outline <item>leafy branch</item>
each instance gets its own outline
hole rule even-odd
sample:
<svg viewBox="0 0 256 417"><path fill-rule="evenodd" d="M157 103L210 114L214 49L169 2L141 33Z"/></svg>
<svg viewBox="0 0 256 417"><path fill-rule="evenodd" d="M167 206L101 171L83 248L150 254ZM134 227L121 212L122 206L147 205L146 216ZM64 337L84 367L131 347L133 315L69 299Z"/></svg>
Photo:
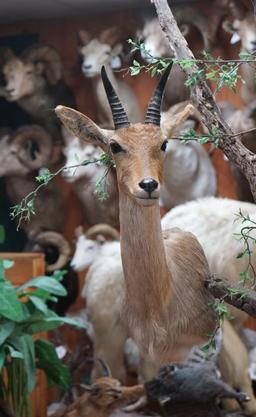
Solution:
<svg viewBox="0 0 256 417"><path fill-rule="evenodd" d="M11 207L10 215L12 219L18 219L17 226L17 230L19 229L23 221L29 221L32 215L35 215L35 200L37 195L41 188L46 186L57 176L63 173L63 172L78 168L82 166L87 166L91 164L100 163L106 166L106 170L102 178L96 182L95 186L96 188L95 192L97 196L101 199L105 199L107 196L107 187L108 183L107 180L107 176L111 168L114 164L110 156L105 153L102 153L99 158L93 158L85 160L80 163L70 166L64 166L54 172L50 172L50 170L46 168L42 169L36 179L39 184L36 188L22 199L20 203L16 205Z"/></svg>
<svg viewBox="0 0 256 417"><path fill-rule="evenodd" d="M175 64L179 64L182 69L192 68L192 72L185 82L186 86L191 87L198 84L204 80L209 80L217 84L216 85L214 95L224 87L231 88L235 93L238 80L244 81L238 73L239 67L244 63L256 63L256 58L254 53L240 53L239 55L240 59L228 60L221 59L220 57L215 58L208 52L203 52L203 59L191 59L161 58L154 57L145 47L145 43L136 42L131 39L128 39L128 43L132 47L131 52L140 51L143 55L148 57L151 62L146 64L141 64L136 60L134 58L132 66L130 66L130 72L132 76L138 75L143 70L151 73L152 76L158 75L162 73L171 61Z"/></svg>
<svg viewBox="0 0 256 417"><path fill-rule="evenodd" d="M250 244L255 245L256 243L256 233L252 233L256 231L256 222L252 220L249 214L244 215L240 208L238 215L236 213L236 221L241 221L245 225L241 228L240 233L235 234L238 238L238 239L244 243L244 250L237 255L237 259L240 259L248 255L248 261L244 269L240 274L240 282L244 285L250 283L252 290L255 286L256 282L256 272L255 268L253 264L252 256L254 251L251 249Z"/></svg>

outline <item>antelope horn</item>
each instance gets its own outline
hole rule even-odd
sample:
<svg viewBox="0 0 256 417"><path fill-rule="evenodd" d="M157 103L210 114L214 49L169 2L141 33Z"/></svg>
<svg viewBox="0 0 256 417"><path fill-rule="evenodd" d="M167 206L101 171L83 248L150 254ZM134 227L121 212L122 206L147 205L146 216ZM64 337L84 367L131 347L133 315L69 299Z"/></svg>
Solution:
<svg viewBox="0 0 256 417"><path fill-rule="evenodd" d="M127 114L126 113L113 87L108 77L104 65L101 70L101 74L102 80L108 100L109 104L111 108L115 129L116 130L129 127L130 125Z"/></svg>
<svg viewBox="0 0 256 417"><path fill-rule="evenodd" d="M69 260L71 252L70 246L66 239L59 233L52 231L45 231L47 232L42 232L37 235L35 242L41 247L43 251L47 246L51 245L57 248L59 252L59 256L56 262L52 264L46 264L46 272L53 272L64 267Z"/></svg>
<svg viewBox="0 0 256 417"><path fill-rule="evenodd" d="M170 72L172 67L173 63L171 62L166 69L162 75L159 81L151 99L149 103L145 118L145 124L151 124L155 125L160 126L160 115L162 99L164 91L165 86Z"/></svg>
<svg viewBox="0 0 256 417"><path fill-rule="evenodd" d="M120 235L118 231L111 226L107 224L97 224L97 225L90 227L86 232L86 237L89 239L94 237L100 234L106 235L112 237L114 241L115 240L119 241L120 239Z"/></svg>

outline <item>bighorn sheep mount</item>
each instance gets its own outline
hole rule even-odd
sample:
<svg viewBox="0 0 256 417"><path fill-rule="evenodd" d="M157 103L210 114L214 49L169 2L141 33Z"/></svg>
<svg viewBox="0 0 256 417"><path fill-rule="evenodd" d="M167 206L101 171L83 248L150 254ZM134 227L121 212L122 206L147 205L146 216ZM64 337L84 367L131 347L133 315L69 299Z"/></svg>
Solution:
<svg viewBox="0 0 256 417"><path fill-rule="evenodd" d="M38 185L36 178L39 169L48 165L51 158L52 150L52 140L50 136L42 127L35 125L28 125L19 128L13 132L7 131L2 133L0 141L0 176L6 177L6 187L8 195L12 205L20 204L21 200L31 192L35 190ZM60 191L57 187L55 183L50 183L46 189L41 189L35 201L35 205L34 210L37 214L31 217L30 221L22 223L22 227L29 237L35 236L40 232L45 230L62 231L64 222L64 201Z"/></svg>
<svg viewBox="0 0 256 417"><path fill-rule="evenodd" d="M105 30L96 38L92 39L90 34L85 31L80 31L79 35L83 45L80 49L80 52L83 58L82 67L82 71L85 77L92 78L93 84L93 89L98 110L97 120L101 127L109 128L113 128L113 122L111 113L101 80L100 73L102 65L105 65L109 77L118 94L121 98L127 111L129 117L132 122L140 121L140 111L138 102L131 88L124 81L117 78L111 66L112 61L122 53L122 44L118 42L118 29L114 27Z"/></svg>
<svg viewBox="0 0 256 417"><path fill-rule="evenodd" d="M56 107L56 112L68 129L82 139L84 138L99 146L106 152L111 153L116 165L119 194L119 200L122 262L125 280L125 297L122 315L127 324L132 335L144 355L148 355L160 364L169 360L182 360L193 345L203 343L216 326L215 314L208 304L211 298L203 286L203 281L210 273L203 251L195 237L178 229L172 229L161 231L160 212L158 203L165 151L167 143L160 127L160 108L165 84L171 69L171 64L161 78L149 104L144 123L131 124L108 78L104 67L102 71L102 78L114 119L115 130L108 135L87 117L72 109L61 106Z"/></svg>
<svg viewBox="0 0 256 417"><path fill-rule="evenodd" d="M65 84L62 77L63 68L60 56L55 49L48 46L31 46L23 51L20 56L15 56L11 50L5 51L5 62L2 69L6 84L4 88L1 88L1 94L10 102L15 102L32 117L35 123L38 123L48 130L54 141L62 141L60 124L54 113L54 109L57 104L61 104L71 106L75 106L75 101L73 93Z"/></svg>
<svg viewBox="0 0 256 417"><path fill-rule="evenodd" d="M172 58L174 57L164 33L162 31L157 18L153 18L145 23L142 29L138 34L139 37L144 44L145 48L146 49L141 51L142 58L151 63L154 57L161 58ZM180 29L184 36L188 34L191 25L196 27L202 36L203 40L203 49L208 50L210 49L210 41L208 31L208 23L206 17L193 7L185 6L181 8L175 8L174 11L175 17ZM184 85L186 77L182 70L178 65L174 65L172 72L166 86L163 101L163 110L167 110L170 106L190 98L190 89ZM148 51L149 54L144 51Z"/></svg>

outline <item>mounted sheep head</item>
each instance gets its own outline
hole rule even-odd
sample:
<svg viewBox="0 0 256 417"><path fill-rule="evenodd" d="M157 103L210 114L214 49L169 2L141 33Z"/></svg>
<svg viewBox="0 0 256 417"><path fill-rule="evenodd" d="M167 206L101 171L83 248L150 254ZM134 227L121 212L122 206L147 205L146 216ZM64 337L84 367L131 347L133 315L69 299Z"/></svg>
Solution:
<svg viewBox="0 0 256 417"><path fill-rule="evenodd" d="M115 240L119 241L120 237L118 232L112 226L105 224L98 224L88 229L86 233L83 230L82 226L79 226L75 231L77 239L75 252L71 262L71 266L77 271L83 270L89 267L98 257L105 242L107 242L104 236L108 236Z"/></svg>
<svg viewBox="0 0 256 417"><path fill-rule="evenodd" d="M12 133L10 132L3 135L0 140L0 176L21 175L25 175L42 167L48 164L51 156L52 148L52 140L48 133L41 127L34 125L30 125L28 126L23 126Z"/></svg>
<svg viewBox="0 0 256 417"><path fill-rule="evenodd" d="M100 34L98 38L93 39L88 32L84 31L80 31L79 34L81 40L84 46L80 47L80 52L83 58L82 71L85 76L89 78L94 77L100 74L102 65L108 66L111 65L113 59L117 57L121 54L122 50L122 45L117 42L119 35L119 30L114 27L105 30Z"/></svg>
<svg viewBox="0 0 256 417"><path fill-rule="evenodd" d="M4 94L8 101L17 101L24 97L34 94L34 92L39 90L45 86L45 84L54 85L61 79L62 71L62 66L60 58L58 54L54 49L47 46L40 46L36 47L31 47L25 50L19 58L13 55L8 59L2 69L6 84Z"/></svg>
<svg viewBox="0 0 256 417"><path fill-rule="evenodd" d="M98 147L80 140L79 138L71 134L65 130L63 136L65 146L61 149L66 158L66 166L68 167L76 165L86 160L99 157L102 151ZM83 178L91 178L100 165L98 162L97 163L91 164L85 167L83 166L68 169L63 171L63 175L66 181L71 182L75 182Z"/></svg>
<svg viewBox="0 0 256 417"><path fill-rule="evenodd" d="M160 58L163 57L172 57L174 56L167 39L160 26L157 18L153 18L145 22L142 30L137 33L138 38L144 43L146 49L150 55L148 55L145 51L141 51L142 58L148 62L152 62L152 57ZM209 50L211 42L209 38L208 27L208 23L206 17L197 10L187 5L186 7L174 8L174 14L180 30L184 37L185 37L189 34L191 26L194 26L200 33L203 39L205 50Z"/></svg>
<svg viewBox="0 0 256 417"><path fill-rule="evenodd" d="M224 20L222 24L224 30L233 35L231 39L231 43L235 43L241 40L241 47L242 51L249 53L254 53L256 50L256 19L254 14L249 12L247 8L243 5L242 1L230 0L228 6L230 13L230 17Z"/></svg>

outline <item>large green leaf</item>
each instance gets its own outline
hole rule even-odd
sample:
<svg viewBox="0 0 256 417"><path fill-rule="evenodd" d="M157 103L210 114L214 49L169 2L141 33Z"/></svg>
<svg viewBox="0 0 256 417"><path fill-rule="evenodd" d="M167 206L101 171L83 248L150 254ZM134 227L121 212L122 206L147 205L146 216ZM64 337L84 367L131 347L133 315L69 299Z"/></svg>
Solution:
<svg viewBox="0 0 256 417"><path fill-rule="evenodd" d="M49 331L54 329L64 324L68 324L73 325L80 328L86 328L85 324L77 320L71 318L65 317L61 317L51 310L48 309L45 313L38 311L38 310L34 313L30 315L31 316L20 324L25 332L29 334L35 334L41 332Z"/></svg>
<svg viewBox="0 0 256 417"><path fill-rule="evenodd" d="M7 318L16 322L19 322L25 319L26 317L24 313L24 307L23 309L22 304L19 300L18 297L14 288L8 281L0 281L0 317L2 316Z"/></svg>
<svg viewBox="0 0 256 417"><path fill-rule="evenodd" d="M46 313L48 309L48 308L45 302L40 298L32 294L32 295L29 296L30 301L31 301L36 308L43 313Z"/></svg>
<svg viewBox="0 0 256 417"><path fill-rule="evenodd" d="M5 321L0 322L0 347L10 335L13 331L15 326L14 322L5 320Z"/></svg>
<svg viewBox="0 0 256 417"><path fill-rule="evenodd" d="M21 286L17 288L18 291L25 290L23 289L34 287L42 289L52 294L60 296L64 296L68 294L64 286L54 278L49 277L45 276L41 276L36 278L35 278L27 282Z"/></svg>
<svg viewBox="0 0 256 417"><path fill-rule="evenodd" d="M49 383L60 386L66 389L69 387L70 376L68 368L61 361L58 357L54 345L48 341L44 340L35 340L35 353L37 361L37 367L44 370L47 376Z"/></svg>
<svg viewBox="0 0 256 417"><path fill-rule="evenodd" d="M31 336L29 335L22 335L24 336L17 337L16 340L12 340L12 344L14 348L21 352L22 352L24 361L25 371L26 371L28 388L29 392L30 392L34 389L36 381L36 376L35 353L35 343Z"/></svg>

